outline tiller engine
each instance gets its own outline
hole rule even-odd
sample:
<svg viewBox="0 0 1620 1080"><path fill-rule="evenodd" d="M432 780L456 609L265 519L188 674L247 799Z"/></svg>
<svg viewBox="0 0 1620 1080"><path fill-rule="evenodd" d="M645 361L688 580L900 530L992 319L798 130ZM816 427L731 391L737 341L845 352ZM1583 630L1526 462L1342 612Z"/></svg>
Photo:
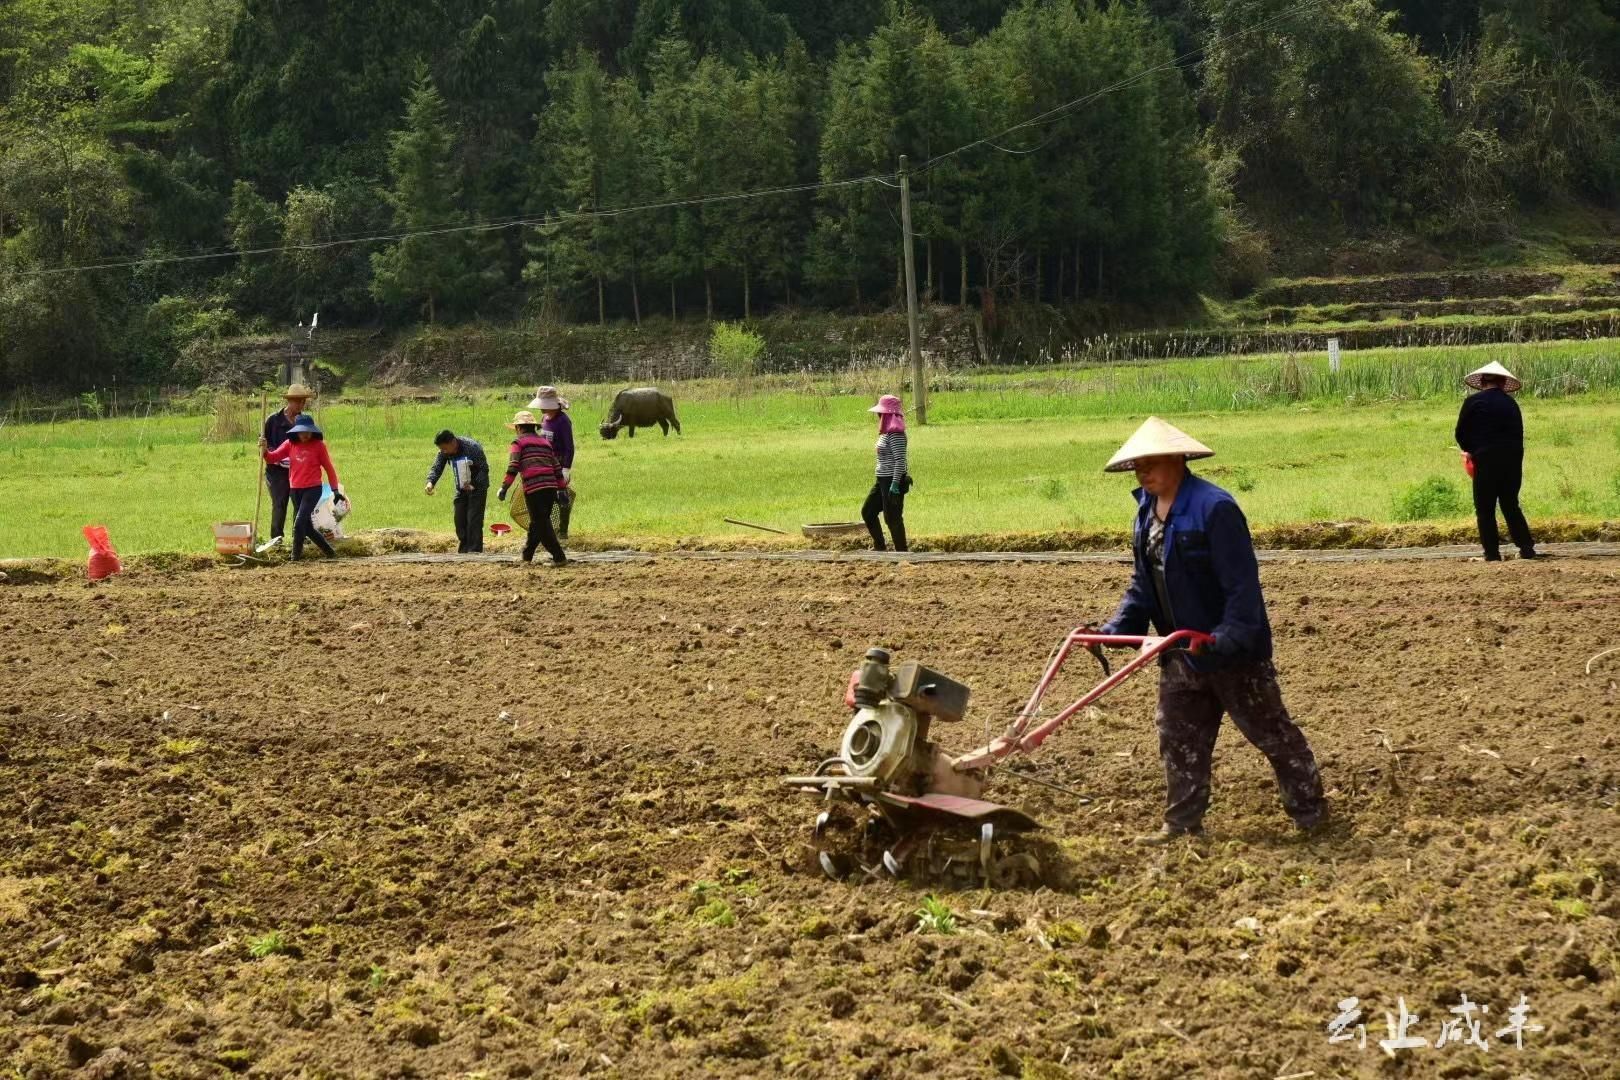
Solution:
<svg viewBox="0 0 1620 1080"><path fill-rule="evenodd" d="M786 786L821 796L828 805L817 817L814 829L816 860L824 874L840 880L858 869L868 874L914 875L1004 886L1039 882L1042 868L1033 853L997 853L996 842L1001 836L1039 829L1039 824L1022 811L981 799L995 766L1014 753L1031 754L1059 727L1169 649L1207 646L1209 636L1184 629L1163 638L1101 634L1083 626L1071 632L1053 656L1031 698L1004 733L978 749L953 758L930 739L933 723L956 724L966 717L969 687L912 661L891 668L887 650L871 648L849 682L844 703L854 711L837 755L822 761L812 775L785 777ZM1042 698L1076 646L1089 650L1102 666L1104 679L1079 700L1036 725ZM1137 656L1113 671L1102 650L1107 647L1140 648ZM851 852L832 838L838 830L857 829L860 841Z"/></svg>

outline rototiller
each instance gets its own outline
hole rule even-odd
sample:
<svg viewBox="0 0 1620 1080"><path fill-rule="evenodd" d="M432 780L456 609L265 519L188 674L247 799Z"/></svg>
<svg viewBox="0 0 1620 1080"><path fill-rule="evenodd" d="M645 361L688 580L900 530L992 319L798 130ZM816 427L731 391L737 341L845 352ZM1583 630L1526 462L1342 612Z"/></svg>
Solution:
<svg viewBox="0 0 1620 1080"><path fill-rule="evenodd" d="M929 738L933 722L954 723L964 720L970 692L967 686L912 661L891 669L887 650L871 648L849 682L844 704L854 711L837 755L822 761L811 775L784 777L786 786L821 796L830 805L817 816L814 829L816 861L824 873L839 880L854 871L976 880L989 885L1033 884L1041 878L1039 860L1028 852L997 855L997 837L1038 829L1040 824L1020 810L980 799L996 765L1015 753L1031 754L1065 723L1168 650L1206 647L1214 639L1193 630L1179 630L1165 637L1101 634L1086 626L1072 631L1053 655L1028 702L1001 736L954 759ZM1077 645L1092 653L1103 668L1103 680L1067 708L1037 724L1042 699ZM1112 647L1141 649L1130 661L1113 671L1103 650ZM856 852L841 851L831 834L840 828L859 830ZM836 811L852 807L854 821Z"/></svg>

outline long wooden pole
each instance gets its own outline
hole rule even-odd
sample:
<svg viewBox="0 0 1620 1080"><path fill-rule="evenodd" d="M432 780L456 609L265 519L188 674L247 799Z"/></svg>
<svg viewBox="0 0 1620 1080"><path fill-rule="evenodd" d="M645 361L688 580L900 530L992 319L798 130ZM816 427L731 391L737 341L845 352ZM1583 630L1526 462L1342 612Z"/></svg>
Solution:
<svg viewBox="0 0 1620 1080"><path fill-rule="evenodd" d="M914 248L910 200L910 186L907 157L903 155L899 159L899 175L901 195L901 219L903 234L903 262L908 319L909 341L909 357L912 374L913 413L919 426L926 424L926 389L920 352L918 304L914 263Z"/></svg>
<svg viewBox="0 0 1620 1080"><path fill-rule="evenodd" d="M254 455L257 480L257 489L253 524L252 541L255 546L258 542L258 529L265 482L265 470L262 455ZM267 410L267 395L261 388L261 397L260 424Z"/></svg>

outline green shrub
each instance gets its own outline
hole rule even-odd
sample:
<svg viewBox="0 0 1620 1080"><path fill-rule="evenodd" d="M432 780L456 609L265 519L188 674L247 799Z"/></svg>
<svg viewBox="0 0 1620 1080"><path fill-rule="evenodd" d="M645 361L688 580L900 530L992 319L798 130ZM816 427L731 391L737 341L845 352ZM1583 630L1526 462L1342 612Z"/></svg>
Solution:
<svg viewBox="0 0 1620 1080"><path fill-rule="evenodd" d="M754 374L760 356L764 350L765 342L761 336L737 324L722 321L714 324L711 333L709 347L711 361L723 372L734 379L743 380Z"/></svg>
<svg viewBox="0 0 1620 1080"><path fill-rule="evenodd" d="M1458 485L1450 480L1439 477L1431 477L1398 492L1394 500L1393 515L1397 521L1410 522L1458 515L1464 511L1466 505Z"/></svg>

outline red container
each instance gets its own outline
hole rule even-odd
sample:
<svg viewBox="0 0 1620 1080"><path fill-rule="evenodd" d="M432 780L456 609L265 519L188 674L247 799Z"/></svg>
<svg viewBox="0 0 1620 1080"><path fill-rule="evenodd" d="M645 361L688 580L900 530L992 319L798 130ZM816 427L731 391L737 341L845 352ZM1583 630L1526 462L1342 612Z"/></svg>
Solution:
<svg viewBox="0 0 1620 1080"><path fill-rule="evenodd" d="M1475 463L1470 453L1463 452L1462 456L1464 469L1467 475L1471 478L1475 476L1476 470Z"/></svg>

